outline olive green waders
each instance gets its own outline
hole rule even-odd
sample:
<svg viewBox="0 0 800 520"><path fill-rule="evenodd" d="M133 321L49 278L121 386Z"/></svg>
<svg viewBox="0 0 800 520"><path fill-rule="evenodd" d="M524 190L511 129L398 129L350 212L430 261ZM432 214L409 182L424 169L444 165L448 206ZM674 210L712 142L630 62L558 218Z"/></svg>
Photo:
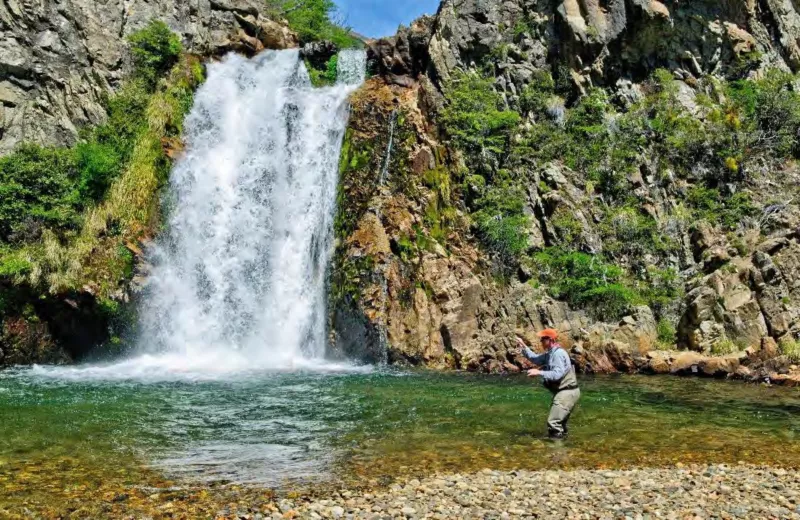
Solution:
<svg viewBox="0 0 800 520"><path fill-rule="evenodd" d="M559 439L565 438L568 432L567 427L567 423L573 410L581 395L574 367L571 365L569 371L561 380L552 382L546 382L545 387L549 389L553 394L553 399L547 423L548 425L548 434L550 438Z"/></svg>
<svg viewBox="0 0 800 520"><path fill-rule="evenodd" d="M581 394L579 388L575 388L556 391L554 395L547 422L548 428L548 433L551 438L565 438L568 432L567 423L573 410L579 399Z"/></svg>

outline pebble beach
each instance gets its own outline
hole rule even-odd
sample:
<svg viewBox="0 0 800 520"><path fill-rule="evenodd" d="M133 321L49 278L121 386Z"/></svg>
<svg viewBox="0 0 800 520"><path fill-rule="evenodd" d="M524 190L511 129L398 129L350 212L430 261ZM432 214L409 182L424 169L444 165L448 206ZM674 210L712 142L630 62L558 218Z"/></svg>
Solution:
<svg viewBox="0 0 800 520"><path fill-rule="evenodd" d="M577 519L726 519L730 518L765 519L800 519L800 480L793 470L751 466L739 464L734 466L718 465L608 471L600 470L513 472L486 470L473 474L457 474L396 483L385 489L369 492L340 491L328 499L284 499L273 503L271 512L243 514L243 518L307 518L384 519L423 518L446 519L463 518L504 519L508 518Z"/></svg>

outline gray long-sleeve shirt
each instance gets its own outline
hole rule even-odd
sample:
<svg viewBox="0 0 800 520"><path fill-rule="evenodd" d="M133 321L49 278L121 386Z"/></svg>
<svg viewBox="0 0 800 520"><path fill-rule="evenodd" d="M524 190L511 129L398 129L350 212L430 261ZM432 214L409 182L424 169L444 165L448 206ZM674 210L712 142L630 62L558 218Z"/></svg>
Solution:
<svg viewBox="0 0 800 520"><path fill-rule="evenodd" d="M540 376L546 381L554 382L559 381L569 372L572 366L569 355L560 345L556 345L550 350L542 354L538 355L527 347L523 351L525 357L535 364L544 368Z"/></svg>

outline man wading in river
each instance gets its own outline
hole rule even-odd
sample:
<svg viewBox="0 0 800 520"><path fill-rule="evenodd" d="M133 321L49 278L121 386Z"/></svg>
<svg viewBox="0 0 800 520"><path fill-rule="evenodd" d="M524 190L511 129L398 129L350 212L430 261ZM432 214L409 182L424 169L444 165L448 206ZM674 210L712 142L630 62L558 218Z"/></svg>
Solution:
<svg viewBox="0 0 800 520"><path fill-rule="evenodd" d="M580 397L580 393L574 368L568 354L557 342L558 332L553 329L545 329L537 334L545 351L542 355L538 355L530 350L521 339L517 337L517 343L520 348L521 353L533 363L543 369L532 369L527 372L529 377L542 377L544 386L553 393L553 399L548 419L548 437L553 440L565 439L568 433L567 424L571 414Z"/></svg>

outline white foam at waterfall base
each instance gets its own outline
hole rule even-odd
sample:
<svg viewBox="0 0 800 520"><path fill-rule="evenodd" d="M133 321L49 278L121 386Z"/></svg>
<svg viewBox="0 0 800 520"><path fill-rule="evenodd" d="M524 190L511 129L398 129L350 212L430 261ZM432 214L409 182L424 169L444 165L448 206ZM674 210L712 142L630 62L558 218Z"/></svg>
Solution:
<svg viewBox="0 0 800 520"><path fill-rule="evenodd" d="M166 207L169 227L150 252L151 271L141 305L141 336L133 357L111 365L73 368L87 377L203 377L262 370L343 369L344 365L331 365L323 360L326 339L326 278L333 247L333 230L339 157L348 115L347 97L364 81L365 55L362 51L343 51L339 58L339 81L332 87L313 88L297 50L265 52L250 60L234 54L208 66L208 79L196 94L194 105L185 122L185 153L172 170Z"/></svg>

